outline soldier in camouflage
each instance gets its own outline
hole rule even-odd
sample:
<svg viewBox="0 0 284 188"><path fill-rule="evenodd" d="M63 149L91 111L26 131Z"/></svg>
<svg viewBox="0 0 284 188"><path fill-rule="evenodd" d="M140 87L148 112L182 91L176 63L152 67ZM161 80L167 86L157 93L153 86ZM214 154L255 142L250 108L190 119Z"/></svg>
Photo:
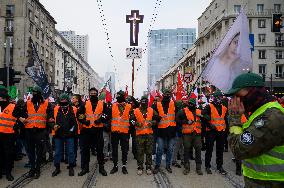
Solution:
<svg viewBox="0 0 284 188"><path fill-rule="evenodd" d="M234 96L229 103L230 126L229 145L236 159L242 160L242 166L245 183L245 188L251 188L255 187L262 188L277 188L284 187L284 115L284 110L271 94L266 91L262 77L253 73L248 73L238 76L234 81L231 90L226 94ZM242 125L241 121L241 115L244 113L250 114L248 121Z"/></svg>

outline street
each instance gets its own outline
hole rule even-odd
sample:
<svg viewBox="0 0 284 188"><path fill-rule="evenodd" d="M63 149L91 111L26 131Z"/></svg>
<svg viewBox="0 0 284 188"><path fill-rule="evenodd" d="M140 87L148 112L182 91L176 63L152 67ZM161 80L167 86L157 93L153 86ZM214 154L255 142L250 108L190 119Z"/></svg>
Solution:
<svg viewBox="0 0 284 188"><path fill-rule="evenodd" d="M224 153L224 168L229 173L225 176L220 175L216 170L215 159L214 153L212 159L212 167L213 175L207 175L204 166L202 168L204 175L200 176L195 173L195 162L191 160L191 169L190 174L186 176L182 173L183 169L172 167L174 173L170 174L165 170L164 166L161 167L162 171L156 175L151 175L149 176L145 173L141 176L136 175L137 167L136 160L134 160L130 149L128 157L128 175L123 175L121 171L121 166L119 163L119 170L116 174L110 175L109 173L113 165L110 160L106 162L106 169L108 173L108 176L104 177L99 174L97 168L96 157L92 156L91 161L90 174L80 177L76 175L80 170L79 162L77 159L77 166L75 169L75 177L69 177L66 163L61 165L61 173L55 177L51 177L51 174L54 169L52 162L47 164L42 168L41 178L37 179L24 179L24 174L29 170L23 167L26 161L26 158L18 162L15 162L15 167L13 170L15 180L11 183L4 178L0 179L0 187L15 188L21 187L32 188L47 188L51 187L56 188L69 187L67 188L89 187L108 188L112 187L121 188L137 188L148 187L167 188L165 187L174 188L222 188L220 187L231 188L235 187L239 188L244 187L243 177L235 175L235 165L231 159L233 155L229 152ZM202 156L204 160L204 151Z"/></svg>

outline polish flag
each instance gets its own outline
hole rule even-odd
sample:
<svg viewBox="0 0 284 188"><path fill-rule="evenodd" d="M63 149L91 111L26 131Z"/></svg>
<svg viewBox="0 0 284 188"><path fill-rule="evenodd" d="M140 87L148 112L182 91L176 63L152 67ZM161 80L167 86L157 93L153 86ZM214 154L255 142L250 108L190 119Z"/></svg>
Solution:
<svg viewBox="0 0 284 188"><path fill-rule="evenodd" d="M194 91L194 92L191 93L190 98L197 99L198 97L198 92L196 87Z"/></svg>

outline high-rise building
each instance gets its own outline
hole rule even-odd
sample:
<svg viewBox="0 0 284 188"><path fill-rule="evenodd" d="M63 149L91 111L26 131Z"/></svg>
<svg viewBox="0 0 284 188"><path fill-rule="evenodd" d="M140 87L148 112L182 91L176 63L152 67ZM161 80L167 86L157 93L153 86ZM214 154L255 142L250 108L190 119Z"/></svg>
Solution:
<svg viewBox="0 0 284 188"><path fill-rule="evenodd" d="M38 52L39 58L41 59L50 84L53 89L54 81L54 69L55 39L54 34L56 21L39 1L40 0L24 0L20 1L16 0L1 0L0 5L1 9L0 14L0 26L1 30L0 35L0 66L1 68L5 67L7 62L9 62L9 66L17 71L21 71L22 74L20 83L15 85L19 90L21 97L26 92L28 88L36 84L25 72L25 67L28 61L28 54L27 52L30 36L33 41ZM6 48L10 45L10 49Z"/></svg>
<svg viewBox="0 0 284 188"><path fill-rule="evenodd" d="M74 46L77 51L81 54L84 59L84 60L88 62L88 51L89 39L88 35L76 35L75 31L59 31L60 34L69 42Z"/></svg>
<svg viewBox="0 0 284 188"><path fill-rule="evenodd" d="M178 28L176 29L170 29L152 30L148 42L148 86L156 82L156 81L161 75L163 73L170 68L173 64L177 63L180 58L182 57L184 52L192 46L196 39L196 28Z"/></svg>

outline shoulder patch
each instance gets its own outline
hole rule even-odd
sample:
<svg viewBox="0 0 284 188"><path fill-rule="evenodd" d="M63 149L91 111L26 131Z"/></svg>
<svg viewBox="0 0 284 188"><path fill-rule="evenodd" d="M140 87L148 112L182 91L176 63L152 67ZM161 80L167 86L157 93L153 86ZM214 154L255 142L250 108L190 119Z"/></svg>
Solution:
<svg viewBox="0 0 284 188"><path fill-rule="evenodd" d="M245 131L240 137L240 142L245 145L252 145L250 144L254 143L255 139L253 135L248 131Z"/></svg>
<svg viewBox="0 0 284 188"><path fill-rule="evenodd" d="M260 128L264 126L265 122L265 120L261 118L259 119L254 122L254 126L257 128Z"/></svg>

